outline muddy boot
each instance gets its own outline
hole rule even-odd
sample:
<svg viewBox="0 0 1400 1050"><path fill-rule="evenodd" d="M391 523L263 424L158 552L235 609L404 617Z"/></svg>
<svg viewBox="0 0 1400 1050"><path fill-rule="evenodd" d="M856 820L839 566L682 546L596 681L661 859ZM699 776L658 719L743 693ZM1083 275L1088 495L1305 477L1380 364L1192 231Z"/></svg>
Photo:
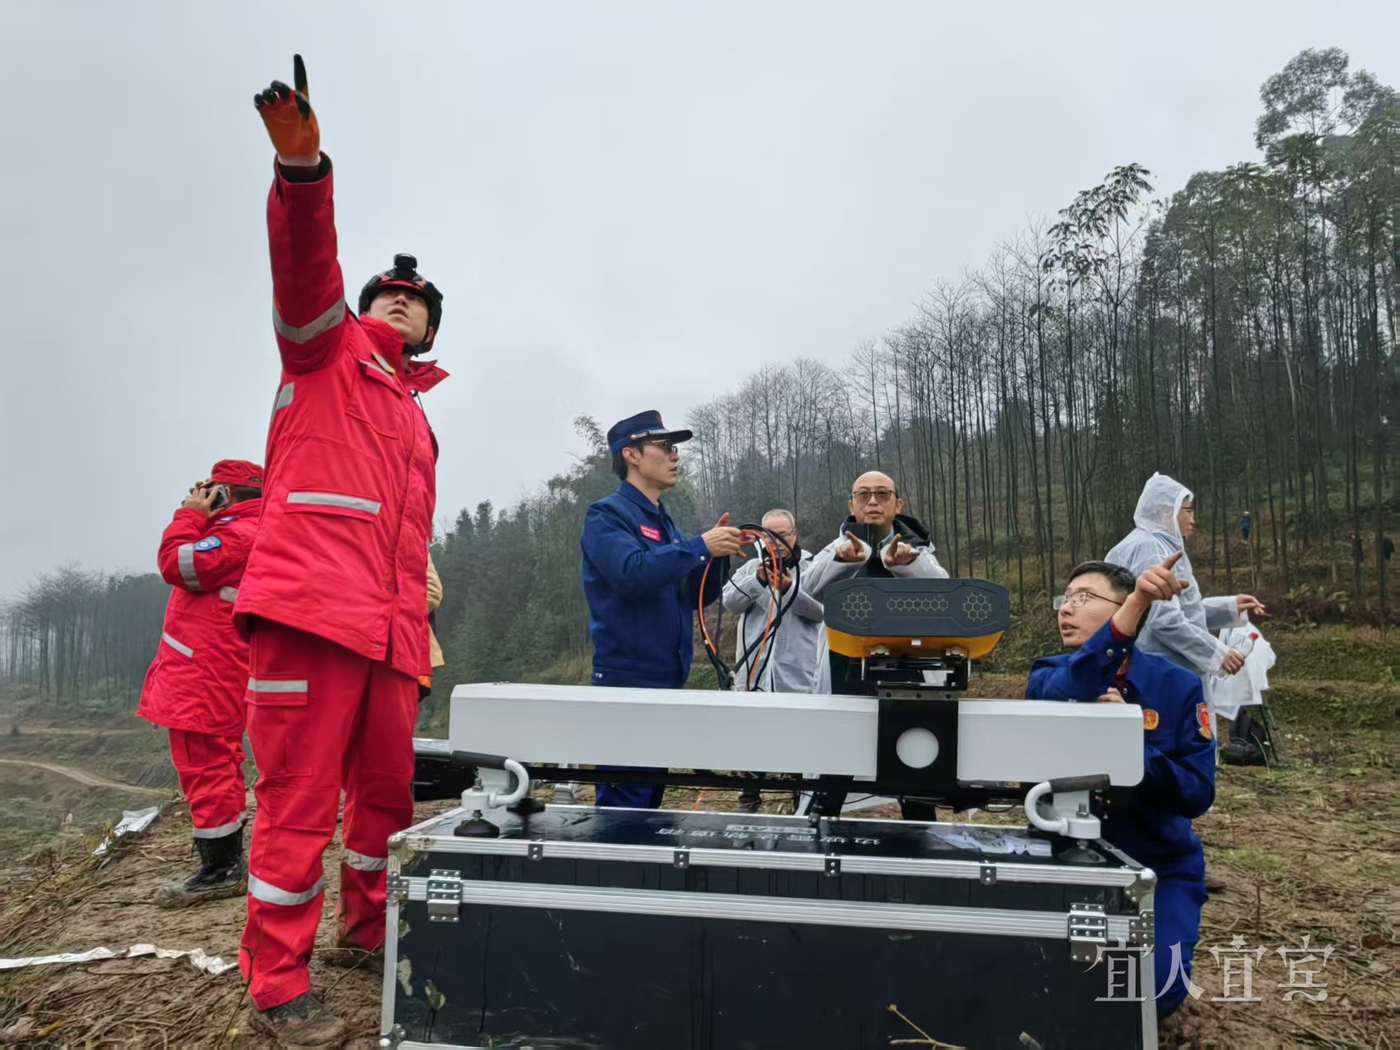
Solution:
<svg viewBox="0 0 1400 1050"><path fill-rule="evenodd" d="M285 1050L299 1050L305 1048L339 1047L348 1035L344 1022L328 1010L314 993L306 992L289 1002L264 1011L254 1010L252 1014L252 1027L270 1037Z"/></svg>
<svg viewBox="0 0 1400 1050"><path fill-rule="evenodd" d="M160 888L153 898L154 905L164 908L176 908L192 906L206 901L240 896L246 893L246 877L242 861L242 846L243 832L241 828L232 834L215 839L195 838L195 843L199 851L201 862L200 869L184 881L169 884Z"/></svg>

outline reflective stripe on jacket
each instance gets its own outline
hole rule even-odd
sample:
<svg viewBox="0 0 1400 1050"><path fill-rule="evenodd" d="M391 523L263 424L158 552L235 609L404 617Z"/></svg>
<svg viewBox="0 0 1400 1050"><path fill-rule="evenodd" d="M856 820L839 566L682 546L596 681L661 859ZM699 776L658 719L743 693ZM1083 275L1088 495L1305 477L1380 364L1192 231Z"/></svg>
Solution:
<svg viewBox="0 0 1400 1050"><path fill-rule="evenodd" d="M390 325L372 318L358 318L346 307L333 214L333 180L327 159L311 181L292 180L279 165L267 205L274 294L273 322L283 367L268 434L263 516L234 612L243 630L249 616L259 616L317 635L414 677L430 672L427 611L427 559L435 502L436 442L414 394L431 388L446 375L432 363L405 363L403 340Z"/></svg>
<svg viewBox="0 0 1400 1050"><path fill-rule="evenodd" d="M231 505L212 520L191 509L180 508L163 533L157 560L162 578L174 588L167 603L161 638L144 682L137 714L156 725L185 731L242 738L244 726L244 692L247 678L248 644L234 628L233 611L249 553L258 528L261 500L255 499Z"/></svg>

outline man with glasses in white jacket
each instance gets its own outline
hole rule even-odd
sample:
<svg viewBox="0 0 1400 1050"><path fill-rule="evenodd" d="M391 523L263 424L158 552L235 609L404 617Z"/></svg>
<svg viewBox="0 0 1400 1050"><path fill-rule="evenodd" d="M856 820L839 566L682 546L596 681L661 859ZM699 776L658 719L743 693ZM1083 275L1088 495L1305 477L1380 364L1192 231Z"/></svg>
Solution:
<svg viewBox="0 0 1400 1050"><path fill-rule="evenodd" d="M813 558L808 577L808 590L819 602L826 586L835 581L860 576L899 576L933 578L948 578L948 574L938 561L927 532L917 520L903 513L904 504L892 479L881 471L871 471L856 478L848 505L850 513L838 536Z"/></svg>
<svg viewBox="0 0 1400 1050"><path fill-rule="evenodd" d="M807 592L818 602L824 601L825 589L834 581L868 576L932 578L948 578L949 574L937 560L928 533L916 519L903 513L904 504L891 477L874 470L858 477L852 486L848 518L837 537L813 558L810 566L804 573ZM873 695L873 689L859 677L859 662L833 652L829 654L830 692L837 694ZM937 820L934 806L925 802L901 799L901 810L906 820ZM844 792L813 800L817 811L840 813Z"/></svg>
<svg viewBox="0 0 1400 1050"><path fill-rule="evenodd" d="M725 585L722 596L723 610L738 615L733 689L737 691L812 693L825 678L821 666L827 656L822 604L811 597L806 580L814 556L801 548L793 512L775 508L762 517L762 527L772 535L785 562L778 584L778 606L769 614L774 599L766 567L753 558L740 568ZM738 812L757 813L761 794L754 786L740 792ZM772 624L770 639L763 643L763 636Z"/></svg>

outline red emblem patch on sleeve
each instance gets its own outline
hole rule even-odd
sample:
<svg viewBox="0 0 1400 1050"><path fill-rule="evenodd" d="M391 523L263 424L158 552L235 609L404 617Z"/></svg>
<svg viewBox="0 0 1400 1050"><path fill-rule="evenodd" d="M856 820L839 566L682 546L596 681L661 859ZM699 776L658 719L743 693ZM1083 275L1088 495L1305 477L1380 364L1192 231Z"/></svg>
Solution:
<svg viewBox="0 0 1400 1050"><path fill-rule="evenodd" d="M1198 723L1198 730L1202 737L1208 740L1213 739L1210 715L1208 704L1203 702L1197 705L1196 715L1196 719Z"/></svg>
<svg viewBox="0 0 1400 1050"><path fill-rule="evenodd" d="M1148 731L1155 730L1159 725L1160 718L1159 714L1156 710L1143 708L1143 716L1144 728Z"/></svg>
<svg viewBox="0 0 1400 1050"><path fill-rule="evenodd" d="M650 540L659 542L662 538L660 531L652 526L643 525L639 527L641 535Z"/></svg>

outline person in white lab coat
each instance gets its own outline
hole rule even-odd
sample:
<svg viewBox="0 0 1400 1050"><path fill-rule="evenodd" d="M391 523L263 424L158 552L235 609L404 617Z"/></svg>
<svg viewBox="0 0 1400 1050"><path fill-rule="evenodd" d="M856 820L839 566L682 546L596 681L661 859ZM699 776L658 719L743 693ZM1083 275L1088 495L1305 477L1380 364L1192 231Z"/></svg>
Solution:
<svg viewBox="0 0 1400 1050"><path fill-rule="evenodd" d="M783 618L773 636L771 654L760 655L756 648L767 623L772 594L767 577L757 558L750 560L734 573L722 592L724 611L739 615L733 688L738 691L791 692L810 693L816 689L818 658L826 654L822 604L810 596L807 578L814 555L800 547L798 530L791 511L777 509L769 511L762 519L762 526L773 534L797 569L786 568L779 585ZM755 651L748 661L743 655L753 647Z"/></svg>
<svg viewBox="0 0 1400 1050"><path fill-rule="evenodd" d="M1210 632L1245 625L1249 612L1265 612L1265 605L1248 593L1225 597L1203 598L1187 554L1183 553L1174 570L1179 578L1187 582L1187 588L1173 601L1155 603L1138 637L1137 648L1164 656L1200 675L1211 715L1211 732L1214 739L1215 715L1210 681L1217 675L1234 675L1244 667L1244 656L1219 640ZM1105 555L1105 560L1139 574L1183 548L1194 531L1194 496L1188 488L1166 475L1155 473L1146 481L1134 514L1135 528Z"/></svg>
<svg viewBox="0 0 1400 1050"><path fill-rule="evenodd" d="M827 658L822 604L809 596L806 577L814 555L801 549L797 527L791 510L775 509L765 514L761 522L782 548L787 560L796 566L784 569L779 585L780 596L773 616L781 615L766 645L760 642L767 627L773 598L766 570L755 558L743 565L725 585L721 598L724 610L738 615L733 688L737 691L813 693L821 679L820 665ZM761 796L757 787L743 789L738 800L738 812L757 812Z"/></svg>

